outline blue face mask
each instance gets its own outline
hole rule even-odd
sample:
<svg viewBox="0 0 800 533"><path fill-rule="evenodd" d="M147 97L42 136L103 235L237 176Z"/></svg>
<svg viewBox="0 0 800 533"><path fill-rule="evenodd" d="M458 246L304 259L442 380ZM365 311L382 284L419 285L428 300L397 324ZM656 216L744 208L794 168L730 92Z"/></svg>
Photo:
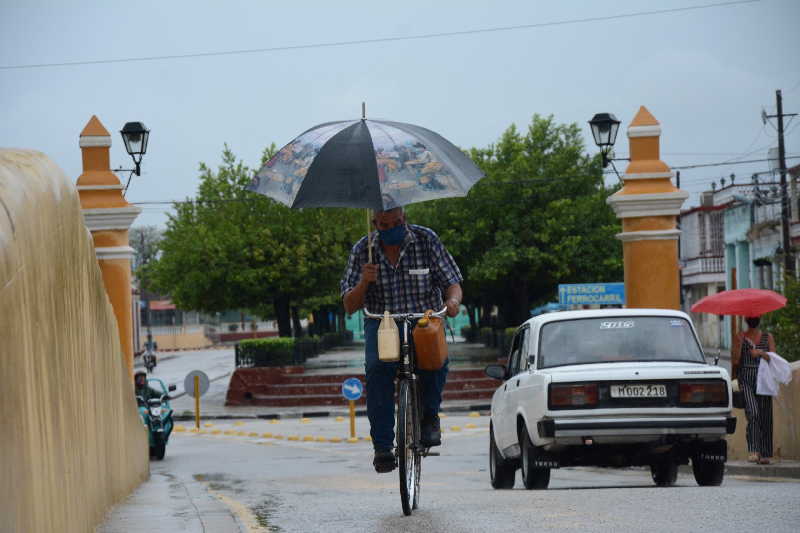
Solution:
<svg viewBox="0 0 800 533"><path fill-rule="evenodd" d="M404 223L388 230L378 230L381 241L385 244L391 246L400 245L404 240L406 232L406 227Z"/></svg>

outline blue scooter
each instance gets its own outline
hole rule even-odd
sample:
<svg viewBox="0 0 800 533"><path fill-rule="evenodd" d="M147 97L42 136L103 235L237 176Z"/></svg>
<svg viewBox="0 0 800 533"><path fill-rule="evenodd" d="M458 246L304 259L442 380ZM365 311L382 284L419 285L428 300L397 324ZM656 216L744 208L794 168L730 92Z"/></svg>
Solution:
<svg viewBox="0 0 800 533"><path fill-rule="evenodd" d="M176 390L176 385L170 385L168 389L161 380L156 378L148 378L147 383L154 389L162 392L160 398L151 398L147 401L141 396L137 396L137 404L144 426L148 429L150 457L159 460L163 460L167 443L174 426L173 419L173 411L169 402L169 392Z"/></svg>

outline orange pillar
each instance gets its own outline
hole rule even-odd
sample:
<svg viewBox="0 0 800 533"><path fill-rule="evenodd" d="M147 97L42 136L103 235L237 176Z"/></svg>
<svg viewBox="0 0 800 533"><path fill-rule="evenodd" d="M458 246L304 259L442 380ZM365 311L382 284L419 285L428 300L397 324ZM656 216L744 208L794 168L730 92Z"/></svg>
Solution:
<svg viewBox="0 0 800 533"><path fill-rule="evenodd" d="M642 105L628 128L631 159L623 177L624 187L609 198L608 202L622 221L622 232L616 236L623 242L624 272L627 308L657 308L680 309L678 236L680 232L676 227L676 217L689 194L672 185L673 172L661 159L659 145L661 130L660 124L646 108Z"/></svg>
<svg viewBox="0 0 800 533"><path fill-rule="evenodd" d="M121 345L126 364L132 377L133 371L133 339L131 281L131 260L135 251L129 246L128 231L141 209L128 203L123 196L123 186L118 178L110 169L110 156L111 136L96 116L92 116L80 135L79 145L82 153L83 171L77 181L77 188L86 225L92 234L97 258L102 274L106 290L117 320Z"/></svg>

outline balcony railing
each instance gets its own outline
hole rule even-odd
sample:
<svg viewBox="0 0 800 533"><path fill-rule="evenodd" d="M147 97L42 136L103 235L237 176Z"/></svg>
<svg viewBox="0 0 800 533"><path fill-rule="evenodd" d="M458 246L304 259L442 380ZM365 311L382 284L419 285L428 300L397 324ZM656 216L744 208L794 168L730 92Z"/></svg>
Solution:
<svg viewBox="0 0 800 533"><path fill-rule="evenodd" d="M682 270L684 276L690 276L700 274L705 274L724 273L724 256L705 256L703 257L697 257L684 260L684 266Z"/></svg>

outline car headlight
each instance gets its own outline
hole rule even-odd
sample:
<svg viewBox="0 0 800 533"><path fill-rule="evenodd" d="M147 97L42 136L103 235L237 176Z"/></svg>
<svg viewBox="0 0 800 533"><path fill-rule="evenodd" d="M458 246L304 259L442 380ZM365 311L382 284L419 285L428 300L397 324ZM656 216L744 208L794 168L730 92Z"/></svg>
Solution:
<svg viewBox="0 0 800 533"><path fill-rule="evenodd" d="M679 386L679 403L689 405L721 405L726 406L728 402L727 387L725 381L708 381L704 382L681 382Z"/></svg>
<svg viewBox="0 0 800 533"><path fill-rule="evenodd" d="M598 386L594 383L586 384L551 384L549 390L549 406L555 408L578 407L584 407L596 405L598 401Z"/></svg>

